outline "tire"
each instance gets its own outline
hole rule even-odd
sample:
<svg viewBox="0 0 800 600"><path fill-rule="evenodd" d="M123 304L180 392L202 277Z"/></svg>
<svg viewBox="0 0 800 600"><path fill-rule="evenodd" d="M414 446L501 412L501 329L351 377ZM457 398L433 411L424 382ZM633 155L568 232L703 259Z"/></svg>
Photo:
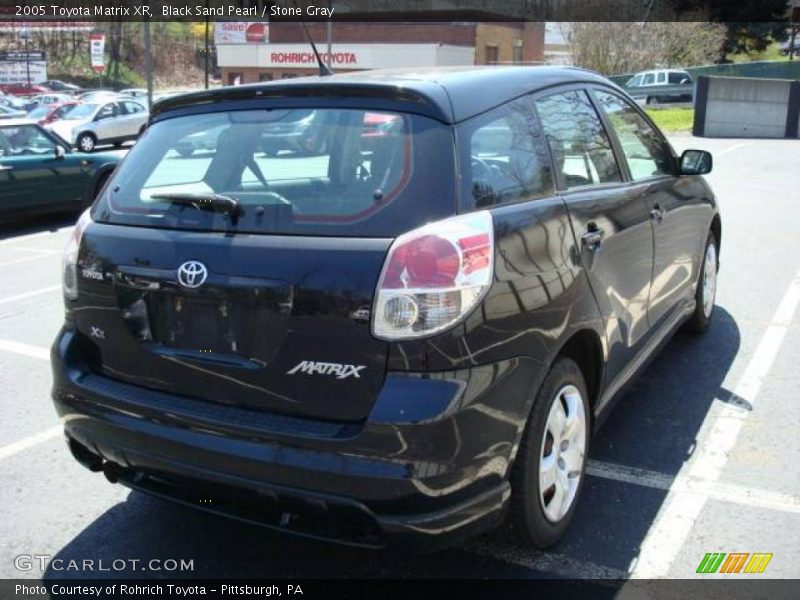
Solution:
<svg viewBox="0 0 800 600"><path fill-rule="evenodd" d="M95 148L97 141L95 137L92 133L84 132L79 135L76 140L76 145L79 150L83 152L92 152Z"/></svg>
<svg viewBox="0 0 800 600"><path fill-rule="evenodd" d="M542 549L552 546L562 538L568 528L576 508L585 477L585 468L589 445L590 422L587 389L581 370L573 360L562 357L554 363L537 393L511 474L511 496L510 517L515 530L526 544ZM559 432L559 409L565 419ZM554 482L547 486L547 478Z"/></svg>
<svg viewBox="0 0 800 600"><path fill-rule="evenodd" d="M719 267L718 254L718 244L714 232L710 231L705 245L702 264L699 274L695 296L696 305L694 311L685 326L686 331L696 334L703 334L707 329L713 316L717 285L717 276Z"/></svg>

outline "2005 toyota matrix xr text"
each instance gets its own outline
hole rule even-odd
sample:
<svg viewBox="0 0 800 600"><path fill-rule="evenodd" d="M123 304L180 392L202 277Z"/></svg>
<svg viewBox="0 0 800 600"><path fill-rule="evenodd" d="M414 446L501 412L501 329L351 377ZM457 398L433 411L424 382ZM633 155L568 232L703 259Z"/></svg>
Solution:
<svg viewBox="0 0 800 600"><path fill-rule="evenodd" d="M508 514L525 541L543 548L558 542L572 518L583 483L590 436L621 391L680 325L701 333L713 315L721 226L714 195L701 176L712 168L709 153L689 149L679 158L653 123L621 89L589 71L551 66L361 72L197 92L159 102L147 130L77 224L64 258L65 324L53 346L54 398L72 453L83 465L135 489L285 531L365 547L451 543L494 527ZM313 144L285 143L277 153L264 151L263 136L296 135L296 123L311 116ZM189 156L176 149L201 137L205 142Z"/></svg>

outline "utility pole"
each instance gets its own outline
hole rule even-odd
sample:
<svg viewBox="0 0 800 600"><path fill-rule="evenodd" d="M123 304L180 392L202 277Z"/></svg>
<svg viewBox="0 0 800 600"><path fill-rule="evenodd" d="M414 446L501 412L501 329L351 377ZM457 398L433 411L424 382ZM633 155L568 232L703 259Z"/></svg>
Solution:
<svg viewBox="0 0 800 600"><path fill-rule="evenodd" d="M208 0L206 0L206 8L205 31L204 66L204 83L205 89L209 89L209 65L210 61L209 40L209 30L210 26L209 23L208 8L209 4Z"/></svg>
<svg viewBox="0 0 800 600"><path fill-rule="evenodd" d="M327 52L326 63L330 71L331 70L332 62L332 46L333 28L332 19L330 15L332 14L332 0L328 0L328 10L327 33Z"/></svg>
<svg viewBox="0 0 800 600"><path fill-rule="evenodd" d="M151 48L150 24L150 20L147 18L144 22L144 41L145 63L145 67L147 86L148 110L152 110L153 92L153 68Z"/></svg>

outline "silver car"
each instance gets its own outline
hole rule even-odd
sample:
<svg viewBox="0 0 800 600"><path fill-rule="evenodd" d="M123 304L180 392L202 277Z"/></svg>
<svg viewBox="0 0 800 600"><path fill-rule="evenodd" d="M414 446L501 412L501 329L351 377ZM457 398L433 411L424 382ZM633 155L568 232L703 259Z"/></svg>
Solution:
<svg viewBox="0 0 800 600"><path fill-rule="evenodd" d="M148 118L148 110L144 105L132 99L108 99L99 102L79 104L58 121L49 126L52 131L69 143L84 152L91 152L98 144L113 144L118 146L126 141L135 140L144 128Z"/></svg>

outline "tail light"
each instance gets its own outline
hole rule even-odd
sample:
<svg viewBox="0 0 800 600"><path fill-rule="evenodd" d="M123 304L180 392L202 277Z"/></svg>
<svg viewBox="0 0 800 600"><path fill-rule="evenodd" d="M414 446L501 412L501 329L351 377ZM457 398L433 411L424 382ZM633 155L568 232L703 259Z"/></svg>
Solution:
<svg viewBox="0 0 800 600"><path fill-rule="evenodd" d="M372 333L378 338L390 341L426 337L451 327L465 318L482 300L492 281L494 254L493 223L490 213L482 211L431 223L398 237L391 246L379 280L372 315Z"/></svg>
<svg viewBox="0 0 800 600"><path fill-rule="evenodd" d="M92 222L89 209L81 214L72 232L70 238L64 252L62 262L63 280L62 278L63 291L65 298L72 300L78 298L77 275L77 262L82 236L87 226Z"/></svg>

